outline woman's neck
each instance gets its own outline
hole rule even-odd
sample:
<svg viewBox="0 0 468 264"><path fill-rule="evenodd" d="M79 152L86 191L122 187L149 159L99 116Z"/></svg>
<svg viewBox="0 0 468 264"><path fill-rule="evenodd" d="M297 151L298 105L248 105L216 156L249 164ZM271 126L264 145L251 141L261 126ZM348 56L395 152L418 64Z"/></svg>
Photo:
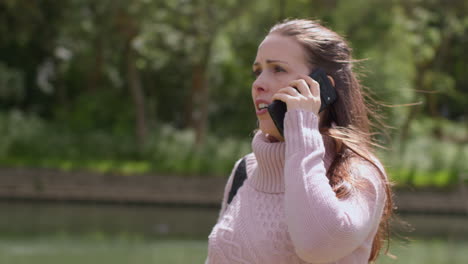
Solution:
<svg viewBox="0 0 468 264"><path fill-rule="evenodd" d="M266 134L266 137L268 141L272 143L278 142L282 141L273 136L269 134Z"/></svg>

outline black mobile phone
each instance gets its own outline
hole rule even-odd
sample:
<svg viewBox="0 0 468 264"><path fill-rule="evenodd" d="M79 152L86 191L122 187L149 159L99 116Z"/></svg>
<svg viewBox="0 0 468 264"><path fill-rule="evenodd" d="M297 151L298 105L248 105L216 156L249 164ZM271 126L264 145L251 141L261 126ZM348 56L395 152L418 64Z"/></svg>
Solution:
<svg viewBox="0 0 468 264"><path fill-rule="evenodd" d="M319 83L320 87L320 94L321 104L319 112L323 111L325 108L335 102L337 98L336 92L331 83L324 70L319 68L312 72L309 76ZM281 135L284 136L283 132L284 128L284 120L285 114L287 110L287 105L283 101L276 100L268 106L268 111L272 119Z"/></svg>

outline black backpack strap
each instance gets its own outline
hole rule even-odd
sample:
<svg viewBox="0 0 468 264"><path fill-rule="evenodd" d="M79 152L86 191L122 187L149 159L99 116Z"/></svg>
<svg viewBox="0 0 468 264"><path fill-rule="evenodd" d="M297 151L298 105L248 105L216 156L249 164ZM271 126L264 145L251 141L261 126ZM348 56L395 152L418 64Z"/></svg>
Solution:
<svg viewBox="0 0 468 264"><path fill-rule="evenodd" d="M231 189L229 193L227 204L230 204L236 194L238 190L243 184L243 183L247 177L246 164L246 158L244 157L236 169L232 184Z"/></svg>

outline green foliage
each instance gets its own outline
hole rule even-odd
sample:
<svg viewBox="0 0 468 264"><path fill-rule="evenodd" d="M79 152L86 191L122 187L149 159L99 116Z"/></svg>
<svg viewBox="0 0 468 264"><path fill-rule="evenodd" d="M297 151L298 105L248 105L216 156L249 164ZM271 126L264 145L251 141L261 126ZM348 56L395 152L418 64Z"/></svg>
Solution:
<svg viewBox="0 0 468 264"><path fill-rule="evenodd" d="M87 168L105 171L114 169L127 172L159 171L186 174L226 174L233 162L248 151L248 136L255 127L256 118L251 99L251 67L258 45L273 24L287 17L319 18L327 26L345 36L352 47L354 59L363 59L353 67L375 100L383 103L379 110L387 117L388 126L398 128L389 132L397 143L390 153L383 154L391 165L393 174L399 181L417 185L449 183L467 169L461 158L466 158L466 128L468 97L468 78L466 73L468 20L466 1L419 0L397 1L344 0L336 1L255 1L233 0L199 1L93 1L89 0L43 1L10 1L0 1L0 71L0 157L6 165L17 164L65 168L70 169ZM203 144L195 146L201 130L192 130L191 114L199 112L200 105L206 106L208 136ZM137 146L137 127L137 120L142 120L149 133L144 146ZM419 108L385 107L416 102L421 104ZM202 83L203 92L194 91L195 83ZM136 91L141 92L142 101L136 100ZM424 178L445 179L433 181Z"/></svg>
<svg viewBox="0 0 468 264"><path fill-rule="evenodd" d="M29 116L20 111L15 110L8 113L0 113L0 132L1 136L0 145L0 157L4 158L11 154L11 151L15 150L15 145L17 142L21 142L26 145L33 143L37 134L41 134L45 132L45 128L44 123L41 119L36 116ZM32 140L33 142L29 141Z"/></svg>
<svg viewBox="0 0 468 264"><path fill-rule="evenodd" d="M134 111L133 106L129 98L109 89L103 89L94 92L82 93L72 102L55 110L56 116L56 120L64 127L77 133L102 130L109 130L116 134L130 134L133 128L134 116Z"/></svg>
<svg viewBox="0 0 468 264"><path fill-rule="evenodd" d="M20 101L24 98L25 93L24 86L24 77L21 71L14 69L12 69L0 62L0 102L10 102L10 104L14 104Z"/></svg>
<svg viewBox="0 0 468 264"><path fill-rule="evenodd" d="M207 141L203 147L199 148L195 146L195 135L193 130L177 130L167 124L160 128L146 147L145 154L154 162L153 166L159 171L183 174L227 175L236 160L249 153L250 143L245 141L244 142L230 138L208 137Z"/></svg>
<svg viewBox="0 0 468 264"><path fill-rule="evenodd" d="M235 161L251 151L249 138L241 140L230 137L218 137L211 135L203 146L197 147L195 143L195 134L193 130L181 130L167 124L161 125L152 130L149 138L142 152L137 148L133 137L118 130L91 129L87 130L71 129L65 125L49 124L34 116L27 116L18 111L0 116L1 137L0 144L0 161L1 165L35 167L58 168L68 170L85 169L102 172L116 172L130 174L151 172L160 174L201 175L225 176L229 174ZM461 175L468 170L466 162L468 155L468 148L466 144L451 143L447 137L455 137L464 138L468 132L462 126L443 120L421 119L415 123L411 130L410 138L401 144L396 144L380 152L379 155L387 169L392 180L399 185L428 186L437 186L442 187L457 184ZM445 138L438 138L431 132L440 127L444 128L441 133Z"/></svg>
<svg viewBox="0 0 468 264"><path fill-rule="evenodd" d="M393 145L389 149L381 151L381 156L387 164L391 178L400 185L427 186L437 186L441 187L456 184L458 183L462 174L468 172L468 164L465 162L468 157L468 144L458 144L454 139L459 138L466 138L468 135L468 130L463 125L448 121L443 119L439 120L426 118L415 121L411 129L409 138L403 142Z"/></svg>
<svg viewBox="0 0 468 264"><path fill-rule="evenodd" d="M25 116L20 112L13 112L6 115L0 115L0 138L0 163L4 165L34 167L59 168L67 170L75 169L86 169L103 172L138 173L153 172L186 175L212 175L225 177L233 167L234 162L249 152L251 142L238 140L228 137L223 138L212 136L208 137L206 144L201 147L195 146L195 136L193 130L178 130L169 125L163 125L157 129L152 130L143 151L139 151L134 139L129 133L123 133L119 130L110 131L99 127L92 129L81 129L67 127L67 124L49 124L33 116ZM76 123L81 124L81 118Z"/></svg>

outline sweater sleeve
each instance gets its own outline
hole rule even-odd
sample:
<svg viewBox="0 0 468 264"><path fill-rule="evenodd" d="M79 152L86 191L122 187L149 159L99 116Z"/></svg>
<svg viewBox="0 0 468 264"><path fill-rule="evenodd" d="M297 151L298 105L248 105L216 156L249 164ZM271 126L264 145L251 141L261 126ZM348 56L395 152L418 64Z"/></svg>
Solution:
<svg viewBox="0 0 468 264"><path fill-rule="evenodd" d="M322 137L318 129L318 116L311 112L300 110L287 111L285 122L286 153L285 168L285 211L288 230L298 256L307 262L319 263L335 261L349 254L359 247L371 233L375 231L380 221L385 200L385 193L380 178L378 170L368 164L358 162L352 164L351 173L360 180L360 185L346 199L338 199L330 186L323 160L325 151Z"/></svg>

